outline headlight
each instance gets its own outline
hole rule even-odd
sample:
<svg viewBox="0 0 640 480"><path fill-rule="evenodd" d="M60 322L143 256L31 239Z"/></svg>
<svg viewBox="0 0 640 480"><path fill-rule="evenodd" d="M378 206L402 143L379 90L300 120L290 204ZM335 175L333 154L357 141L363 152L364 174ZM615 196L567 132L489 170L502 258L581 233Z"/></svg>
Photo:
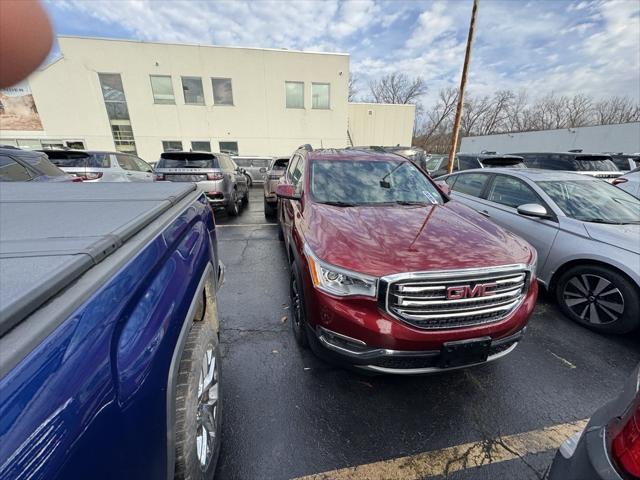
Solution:
<svg viewBox="0 0 640 480"><path fill-rule="evenodd" d="M313 253L309 247L305 245L305 253L310 269L310 273L314 287L333 295L340 296L361 296L376 297L377 293L377 279L378 278L353 272L337 267L330 265L319 260Z"/></svg>

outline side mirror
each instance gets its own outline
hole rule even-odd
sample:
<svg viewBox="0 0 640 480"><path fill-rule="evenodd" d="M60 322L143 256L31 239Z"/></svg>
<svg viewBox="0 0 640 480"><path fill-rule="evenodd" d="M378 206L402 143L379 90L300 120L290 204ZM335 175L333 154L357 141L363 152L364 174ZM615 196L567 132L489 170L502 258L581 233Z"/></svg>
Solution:
<svg viewBox="0 0 640 480"><path fill-rule="evenodd" d="M435 182L438 188L444 193L449 196L451 194L451 190L450 186L444 181L440 180Z"/></svg>
<svg viewBox="0 0 640 480"><path fill-rule="evenodd" d="M539 204L532 203L530 204L526 204L520 205L517 209L518 214L531 217L544 218L549 217L547 210L543 206Z"/></svg>
<svg viewBox="0 0 640 480"><path fill-rule="evenodd" d="M289 184L279 184L276 188L276 193L277 197L285 199L298 200L300 199L300 195L297 194L293 185Z"/></svg>

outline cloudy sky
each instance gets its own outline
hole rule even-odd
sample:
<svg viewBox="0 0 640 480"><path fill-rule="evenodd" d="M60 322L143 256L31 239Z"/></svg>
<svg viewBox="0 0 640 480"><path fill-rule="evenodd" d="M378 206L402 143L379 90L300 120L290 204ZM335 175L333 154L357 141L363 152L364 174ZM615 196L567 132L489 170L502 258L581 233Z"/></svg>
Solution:
<svg viewBox="0 0 640 480"><path fill-rule="evenodd" d="M202 1L98 0L50 0L46 4L58 34L122 38L155 41L282 48L318 51L335 51L351 53L351 71L357 76L360 97L367 97L369 80L391 72L404 72L411 76L423 76L429 88L424 100L428 105L442 88L459 83L472 0L434 1L386 1L364 0L288 1L246 0L206 2ZM640 0L481 0L469 82L470 93L486 94L502 88L527 89L532 97L552 91L559 94L586 93L596 96L619 95L640 99Z"/></svg>

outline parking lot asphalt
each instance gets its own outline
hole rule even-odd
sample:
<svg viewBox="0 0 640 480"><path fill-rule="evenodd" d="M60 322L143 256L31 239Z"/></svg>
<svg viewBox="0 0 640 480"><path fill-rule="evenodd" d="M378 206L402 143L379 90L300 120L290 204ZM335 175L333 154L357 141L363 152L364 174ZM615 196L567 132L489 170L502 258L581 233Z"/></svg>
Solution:
<svg viewBox="0 0 640 480"><path fill-rule="evenodd" d="M223 412L222 449L215 479L366 479L446 478L451 479L542 479L560 441L580 428L594 411L615 396L640 359L640 333L624 336L608 336L592 332L563 317L554 303L544 296L539 301L525 337L513 353L493 363L464 370L427 376L365 376L322 362L309 351L298 348L290 331L287 260L274 223L264 219L261 187L252 188L249 207L238 217L217 216L219 253L227 268L225 284L219 294L219 312L221 320Z"/></svg>

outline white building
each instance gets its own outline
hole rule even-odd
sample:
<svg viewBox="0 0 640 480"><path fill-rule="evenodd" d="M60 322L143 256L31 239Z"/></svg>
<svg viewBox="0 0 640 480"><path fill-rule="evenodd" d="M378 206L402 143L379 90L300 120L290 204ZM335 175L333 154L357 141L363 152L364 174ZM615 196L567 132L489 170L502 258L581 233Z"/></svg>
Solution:
<svg viewBox="0 0 640 480"><path fill-rule="evenodd" d="M415 110L414 106L396 105L361 105L348 103L349 54L317 53L284 50L171 44L62 36L58 38L61 54L60 58L33 74L26 84L0 92L0 143L36 148L58 146L92 149L135 151L147 161L154 162L165 149L228 151L242 155L288 155L301 144L309 143L316 147L343 147L350 144L349 137L359 144L410 144Z"/></svg>
<svg viewBox="0 0 640 480"><path fill-rule="evenodd" d="M631 123L551 130L511 133L481 136L465 137L461 140L460 153L478 153L484 151L495 151L500 153L519 152L561 152L573 149L581 149L586 153L618 152L629 153L640 152L640 122Z"/></svg>

